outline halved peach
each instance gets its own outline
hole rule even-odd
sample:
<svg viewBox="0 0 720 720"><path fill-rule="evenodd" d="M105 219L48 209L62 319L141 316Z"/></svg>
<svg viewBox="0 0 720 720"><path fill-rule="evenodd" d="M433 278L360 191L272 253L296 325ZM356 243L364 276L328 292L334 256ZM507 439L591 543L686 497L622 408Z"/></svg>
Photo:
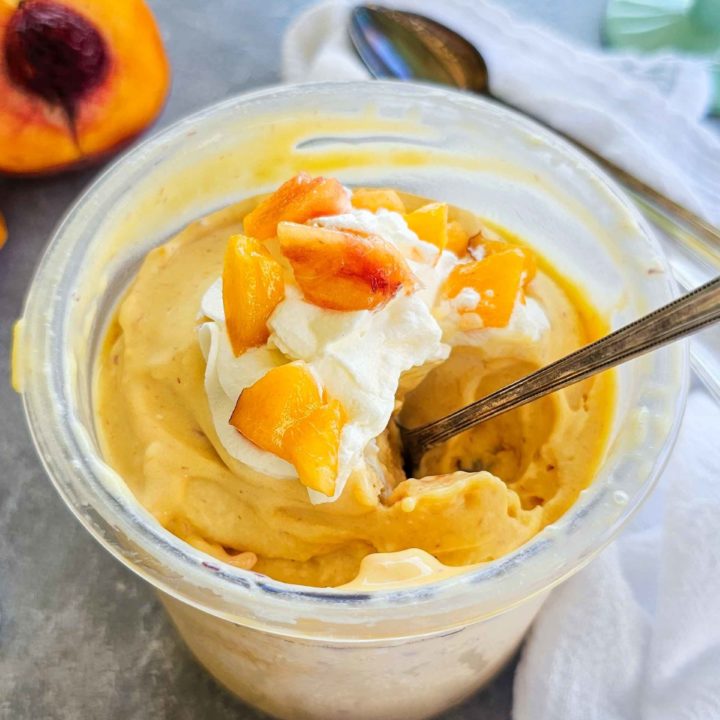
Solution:
<svg viewBox="0 0 720 720"><path fill-rule="evenodd" d="M473 288L480 296L477 307L468 311L478 314L481 318L485 327L503 327L507 325L512 314L516 298L521 297L526 276L526 257L522 250L516 248L488 255L481 260L456 266L445 281L444 292L447 297L453 298L466 288Z"/></svg>
<svg viewBox="0 0 720 720"><path fill-rule="evenodd" d="M395 190L388 189L364 188L354 189L351 200L353 207L360 209L365 209L375 213L380 209L385 209L404 214L405 212L405 206L400 196Z"/></svg>
<svg viewBox="0 0 720 720"><path fill-rule="evenodd" d="M247 234L262 240L275 237L279 221L288 221L303 223L315 217L345 213L350 211L351 205L347 193L339 181L333 178L312 177L305 172L301 172L283 184L273 193L258 204L244 219L244 229Z"/></svg>
<svg viewBox="0 0 720 720"><path fill-rule="evenodd" d="M447 231L447 240L446 249L452 252L459 257L463 257L467 254L469 243L469 237L462 224L456 220L448 222Z"/></svg>
<svg viewBox="0 0 720 720"><path fill-rule="evenodd" d="M448 206L444 203L429 203L404 216L409 228L422 240L436 246L441 253L447 245L448 235Z"/></svg>
<svg viewBox="0 0 720 720"><path fill-rule="evenodd" d="M269 336L267 321L270 315L284 296L284 284L281 266L258 240L239 234L229 238L225 254L222 277L223 285L223 301L227 331L235 355L238 356L249 348L264 344Z"/></svg>
<svg viewBox="0 0 720 720"><path fill-rule="evenodd" d="M474 246L482 248L486 256L506 251L517 246L511 245L507 240L485 237L481 232L474 241Z"/></svg>
<svg viewBox="0 0 720 720"><path fill-rule="evenodd" d="M291 426L284 435L285 454L296 468L301 484L331 497L335 490L341 432L346 420L345 410L339 401L332 399Z"/></svg>
<svg viewBox="0 0 720 720"><path fill-rule="evenodd" d="M400 252L392 245L378 236L351 230L337 230L286 222L278 224L278 234L282 253L291 263L297 283L308 301L324 308L345 311L375 309L390 300L403 286L409 293L415 286L416 280Z"/></svg>
<svg viewBox="0 0 720 720"><path fill-rule="evenodd" d="M272 369L252 385L241 392L229 422L245 437L259 447L290 461L285 449L284 438L287 430L294 424L317 409L323 403L318 383L308 369L298 364L285 364Z"/></svg>

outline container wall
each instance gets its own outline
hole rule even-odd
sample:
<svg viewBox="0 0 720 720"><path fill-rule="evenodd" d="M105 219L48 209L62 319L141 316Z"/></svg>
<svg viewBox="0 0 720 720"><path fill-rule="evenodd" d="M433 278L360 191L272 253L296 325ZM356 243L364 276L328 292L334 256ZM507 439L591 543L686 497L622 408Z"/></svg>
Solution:
<svg viewBox="0 0 720 720"><path fill-rule="evenodd" d="M546 596L538 596L505 613L484 621L433 636L382 643L342 643L314 642L265 633L225 621L189 606L167 595L159 595L182 636L198 659L216 679L243 700L278 718L294 720L418 720L431 717L466 698L490 680L515 652Z"/></svg>

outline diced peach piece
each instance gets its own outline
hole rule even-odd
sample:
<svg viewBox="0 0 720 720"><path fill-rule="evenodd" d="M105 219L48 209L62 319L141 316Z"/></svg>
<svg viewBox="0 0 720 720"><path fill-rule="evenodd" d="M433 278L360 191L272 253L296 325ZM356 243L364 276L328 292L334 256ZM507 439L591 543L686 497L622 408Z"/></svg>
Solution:
<svg viewBox="0 0 720 720"><path fill-rule="evenodd" d="M537 273L537 262L535 254L529 249L515 245L511 245L512 249L522 254L524 259L522 287L526 289Z"/></svg>
<svg viewBox="0 0 720 720"><path fill-rule="evenodd" d="M477 244L483 249L486 256L499 253L517 247L502 239L486 238L481 235Z"/></svg>
<svg viewBox="0 0 720 720"><path fill-rule="evenodd" d="M321 307L343 311L368 310L377 308L392 298L403 286L409 293L415 286L415 278L400 252L392 245L376 235L349 230L340 230L283 222L278 225L278 234L282 253L291 263L297 283L308 301Z"/></svg>
<svg viewBox="0 0 720 720"><path fill-rule="evenodd" d="M339 401L332 399L291 426L285 434L284 441L286 455L296 468L301 483L307 487L329 496L334 494L338 467L338 455L341 432L346 420L344 409Z"/></svg>
<svg viewBox="0 0 720 720"><path fill-rule="evenodd" d="M527 249L511 243L504 243L496 241L485 240L483 244L488 255L492 255L509 250L515 250L521 253L525 259L523 282L523 287L527 287L535 276L537 272L537 261L533 252Z"/></svg>
<svg viewBox="0 0 720 720"><path fill-rule="evenodd" d="M448 235L448 208L446 203L431 203L421 207L414 211L405 215L405 219L410 229L422 240L436 246L441 253L447 245Z"/></svg>
<svg viewBox="0 0 720 720"><path fill-rule="evenodd" d="M321 394L316 381L308 369L299 364L285 364L272 369L252 385L241 392L229 422L245 437L259 447L290 461L285 449L284 438L287 431L292 425L311 413L322 404Z"/></svg>
<svg viewBox="0 0 720 720"><path fill-rule="evenodd" d="M365 209L376 213L380 208L385 209L403 214L405 213L405 205L398 193L390 189L361 188L353 191L351 202L354 208Z"/></svg>
<svg viewBox="0 0 720 720"><path fill-rule="evenodd" d="M463 257L467 254L469 242L469 236L460 222L456 220L448 222L447 231L447 242L446 249L452 252L459 257Z"/></svg>
<svg viewBox="0 0 720 720"><path fill-rule="evenodd" d="M0 212L0 248L2 248L5 243L7 239L7 228L4 217Z"/></svg>
<svg viewBox="0 0 720 720"><path fill-rule="evenodd" d="M476 308L467 312L475 312L481 317L485 327L503 327L507 325L511 317L516 299L522 292L526 268L525 254L518 248L491 254L481 260L456 266L447 278L444 287L445 294L450 298L457 296L464 288L472 288L479 294L480 299Z"/></svg>
<svg viewBox="0 0 720 720"><path fill-rule="evenodd" d="M482 238L478 244L483 248L486 256L506 252L509 250L517 250L523 254L525 258L525 274L523 284L524 288L530 283L535 276L537 271L537 264L535 256L532 251L501 239L489 238Z"/></svg>
<svg viewBox="0 0 720 720"><path fill-rule="evenodd" d="M525 260L524 268L523 285L525 289L537 274L537 262L535 254L533 252L523 248L520 249L524 256Z"/></svg>
<svg viewBox="0 0 720 720"><path fill-rule="evenodd" d="M257 239L238 234L229 239L225 254L222 277L223 283L223 303L228 334L234 354L238 356L249 348L265 343L269 336L267 321L270 315L284 296L284 284L281 266Z"/></svg>
<svg viewBox="0 0 720 720"><path fill-rule="evenodd" d="M303 223L315 217L345 213L350 211L351 204L346 191L338 180L332 178L312 177L305 172L301 172L283 184L273 193L258 204L244 219L244 229L247 234L262 240L275 237L279 221L288 221Z"/></svg>

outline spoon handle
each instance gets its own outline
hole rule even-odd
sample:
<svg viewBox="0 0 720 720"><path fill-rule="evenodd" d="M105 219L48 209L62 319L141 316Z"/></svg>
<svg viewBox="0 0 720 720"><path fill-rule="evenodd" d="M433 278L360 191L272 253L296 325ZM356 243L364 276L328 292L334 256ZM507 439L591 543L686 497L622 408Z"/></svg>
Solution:
<svg viewBox="0 0 720 720"><path fill-rule="evenodd" d="M638 207L660 232L664 248L668 254L673 274L681 286L686 290L697 285L720 272L720 230L687 208L679 204L575 138L566 134L543 120L504 100L491 96L498 102L552 130L578 148L601 166L623 186ZM690 354L691 365L697 376L720 403L720 357L716 354L720 338L720 329L711 334L695 339L691 345Z"/></svg>
<svg viewBox="0 0 720 720"><path fill-rule="evenodd" d="M500 414L605 370L694 332L720 319L720 276L645 316L521 379L445 417L414 429L402 429L405 453L412 466L431 447L465 430Z"/></svg>

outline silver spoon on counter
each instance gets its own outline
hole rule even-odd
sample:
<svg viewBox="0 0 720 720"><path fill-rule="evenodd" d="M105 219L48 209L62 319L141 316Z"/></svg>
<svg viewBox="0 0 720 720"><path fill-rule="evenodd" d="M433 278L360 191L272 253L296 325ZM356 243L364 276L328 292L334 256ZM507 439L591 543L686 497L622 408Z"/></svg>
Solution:
<svg viewBox="0 0 720 720"><path fill-rule="evenodd" d="M352 10L349 31L351 40L360 58L374 77L429 81L475 92L492 98L497 102L528 116L527 112L493 95L490 88L488 68L480 51L461 35L434 20L418 14L372 5L359 5ZM714 260L720 263L720 230L691 211L655 190L647 184L573 138L553 127L553 131L580 149L608 171L625 186L639 205L666 228L670 224L675 234L690 231L709 244L710 248L717 251ZM548 128L547 123L534 116L530 117ZM693 247L695 251L703 252L703 248ZM682 242L693 242L683 236Z"/></svg>
<svg viewBox="0 0 720 720"><path fill-rule="evenodd" d="M720 320L720 276L643 317L519 380L446 416L414 429L399 426L406 468L410 477L427 450L444 441L487 420L655 349L695 332Z"/></svg>

